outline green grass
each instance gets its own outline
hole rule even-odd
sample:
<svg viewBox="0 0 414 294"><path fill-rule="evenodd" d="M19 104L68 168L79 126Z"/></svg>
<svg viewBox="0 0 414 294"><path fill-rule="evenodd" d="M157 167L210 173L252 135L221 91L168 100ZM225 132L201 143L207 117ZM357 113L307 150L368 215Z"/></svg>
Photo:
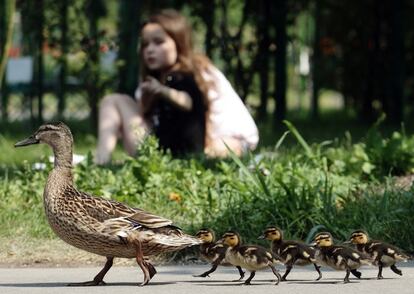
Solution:
<svg viewBox="0 0 414 294"><path fill-rule="evenodd" d="M224 160L210 160L200 157L176 159L157 150L157 141L151 138L140 147L137 158L124 157L122 164L104 167L94 166L91 158L76 167L74 171L76 186L80 189L106 198L120 201L155 212L170 218L188 232L194 232L201 227L210 226L219 234L228 229L238 229L247 241L254 242L267 225L276 225L284 229L287 237L309 240L317 230L330 230L338 240L345 240L351 231L360 228L366 229L373 237L386 240L409 251L414 251L414 233L409 225L414 222L414 202L413 189L399 189L393 183L394 176L412 173L414 166L414 138L401 129L383 133L374 127L360 136L361 141L345 135L345 128L315 140L308 140L314 125L303 126L297 122L287 125L271 137L264 138L270 143L261 146L259 150L240 159L234 156ZM43 189L50 166L44 171L32 170L32 162L42 160L43 156L50 154L48 148L39 145L15 150L11 145L31 132L16 129L14 134L5 133L0 141L3 152L0 191L0 221L3 225L0 229L0 234L6 237L25 235L31 238L55 238L44 217L42 198ZM85 153L94 149L95 139L84 130L74 130L76 153Z"/></svg>

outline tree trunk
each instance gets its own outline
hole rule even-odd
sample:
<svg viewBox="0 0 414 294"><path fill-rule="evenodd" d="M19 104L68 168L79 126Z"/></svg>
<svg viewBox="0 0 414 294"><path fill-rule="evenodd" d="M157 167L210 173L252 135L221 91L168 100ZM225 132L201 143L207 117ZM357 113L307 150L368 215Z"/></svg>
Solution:
<svg viewBox="0 0 414 294"><path fill-rule="evenodd" d="M213 45L213 40L215 35L214 32L214 24L215 20L214 16L215 6L215 2L213 1L212 0L210 4L206 6L205 12L203 14L203 18L206 26L205 47L205 52L207 56L211 58L212 57Z"/></svg>
<svg viewBox="0 0 414 294"><path fill-rule="evenodd" d="M267 108L269 89L269 47L270 41L269 37L270 19L270 0L261 0L260 3L259 26L259 61L260 95L260 103L258 111L258 120L264 120L267 115Z"/></svg>
<svg viewBox="0 0 414 294"><path fill-rule="evenodd" d="M404 115L403 111L404 105L404 93L405 67L404 68L405 60L404 27L404 11L405 5L404 0L392 0L392 19L391 21L392 33L390 37L391 51L391 90L392 88L391 94L388 98L388 102L391 106L389 115L390 119L393 123L399 123L404 120Z"/></svg>
<svg viewBox="0 0 414 294"><path fill-rule="evenodd" d="M220 34L219 41L221 57L225 62L224 67L224 73L227 77L231 73L230 68L231 70L231 57L229 53L230 52L229 47L230 49L229 42L228 28L227 17L227 7L228 3L224 0L220 0L221 17L220 22Z"/></svg>
<svg viewBox="0 0 414 294"><path fill-rule="evenodd" d="M89 105L91 112L90 119L92 130L97 130L98 120L98 111L97 107L98 101L100 95L99 80L99 47L98 24L98 20L99 18L97 14L94 6L99 5L98 0L93 0L90 4L88 16L89 18L89 52L88 69L89 75L87 83L87 90Z"/></svg>
<svg viewBox="0 0 414 294"><path fill-rule="evenodd" d="M287 78L286 65L287 29L287 5L286 0L279 0L275 6L276 10L276 14L274 18L275 22L276 38L275 70L275 96L276 106L274 114L274 118L277 123L285 119L286 113L286 100Z"/></svg>
<svg viewBox="0 0 414 294"><path fill-rule="evenodd" d="M65 109L65 99L66 87L67 65L67 54L68 48L67 37L67 33L68 25L67 20L68 14L67 16L68 6L68 0L60 0L60 14L61 18L60 21L61 33L62 31L61 40L61 56L59 60L60 68L59 78L58 93L58 118L61 119L63 118L63 113Z"/></svg>
<svg viewBox="0 0 414 294"><path fill-rule="evenodd" d="M120 40L119 45L119 57L118 57L122 64L119 69L119 85L118 90L122 93L126 93L132 96L137 86L139 71L138 72L139 57L137 52L139 32L141 1L121 0L120 5L119 16L120 20L119 37Z"/></svg>
<svg viewBox="0 0 414 294"><path fill-rule="evenodd" d="M39 125L43 123L43 105L44 83L44 75L43 54L44 34L43 36L44 17L43 13L44 1L42 0L37 0L37 15L38 19L37 30L37 47L35 63L36 63L35 70L35 92L38 99L38 113L37 122Z"/></svg>
<svg viewBox="0 0 414 294"><path fill-rule="evenodd" d="M2 119L7 121L7 94L3 84L5 80L5 73L8 56L8 51L11 46L12 38L14 23L14 16L16 1L14 0L2 0L0 3L0 67L0 73L1 107Z"/></svg>
<svg viewBox="0 0 414 294"><path fill-rule="evenodd" d="M376 99L379 99L382 94L383 96L382 85L383 81L381 79L384 72L381 61L380 54L381 18L380 4L374 2L372 7L373 15L373 30L368 41L368 47L366 51L367 65L368 66L367 70L366 85L362 94L361 100L362 100L359 116L363 122L373 123L375 120L375 113L371 103Z"/></svg>
<svg viewBox="0 0 414 294"><path fill-rule="evenodd" d="M319 118L319 103L320 77L320 61L321 57L320 40L321 36L320 35L320 23L321 19L320 11L321 9L319 1L315 1L314 8L314 38L313 43L312 66L312 83L311 106L311 118L315 120Z"/></svg>

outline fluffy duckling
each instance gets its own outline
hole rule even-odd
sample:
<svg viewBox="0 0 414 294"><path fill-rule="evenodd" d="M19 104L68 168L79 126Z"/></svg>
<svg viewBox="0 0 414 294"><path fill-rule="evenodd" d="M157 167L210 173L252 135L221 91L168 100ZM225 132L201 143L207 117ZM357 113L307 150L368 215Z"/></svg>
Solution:
<svg viewBox="0 0 414 294"><path fill-rule="evenodd" d="M254 276L256 271L268 267L270 267L272 271L277 278L276 285L279 284L281 277L276 269L273 264L278 261L274 255L269 251L261 246L253 245L241 245L241 239L240 235L236 232L232 231L228 231L221 237L223 238L219 241L228 246L225 257L228 262L236 266L239 266L248 270L251 272L249 278L245 281L244 285L249 285Z"/></svg>
<svg viewBox="0 0 414 294"><path fill-rule="evenodd" d="M406 262L411 256L406 255L402 250L392 245L379 241L374 240L370 240L367 232L362 230L357 230L352 233L350 238L350 242L355 245L357 250L361 252L370 256L372 260L374 265L378 266L379 270L378 272L377 279L383 279L382 272L383 267L387 267L390 266L391 270L398 275L402 275L402 271L396 267L396 263L401 261Z"/></svg>
<svg viewBox="0 0 414 294"><path fill-rule="evenodd" d="M71 284L85 286L100 285L105 284L103 280L105 275L112 266L114 257L127 258L135 258L144 275L144 282L140 285L146 285L155 274L156 270L148 260L149 256L171 251L179 250L194 245L200 245L202 241L192 236L186 234L180 229L172 224L171 220L156 215L138 208L132 208L122 203L94 196L79 190L74 186L72 170L73 138L70 130L63 122L43 124L34 134L26 139L15 144L15 148L40 143L48 144L53 150L55 158L54 167L50 172L43 192L45 212L49 223L54 232L64 241L78 248L107 257L106 265L90 282Z"/></svg>
<svg viewBox="0 0 414 294"><path fill-rule="evenodd" d="M286 282L286 277L290 272L294 264L302 266L310 264L313 264L315 268L319 275L316 280L320 280L322 276L320 269L320 266L316 265L315 252L316 252L314 248L304 243L298 241L288 240L283 240L283 231L276 227L268 227L264 232L258 239L266 239L272 241L271 246L271 251L279 257L280 261L284 263L286 267L286 271L281 280Z"/></svg>
<svg viewBox="0 0 414 294"><path fill-rule="evenodd" d="M332 235L328 232L321 232L316 235L314 239L316 247L316 252L315 257L318 261L318 263L321 263L331 267L337 270L346 270L346 274L344 280L345 284L349 282L349 276L351 272L352 274L358 278L360 278L361 274L357 269L364 264L371 264L371 263L367 256L351 248L346 246L334 245Z"/></svg>
<svg viewBox="0 0 414 294"><path fill-rule="evenodd" d="M200 254L202 259L212 264L212 268L209 270L199 275L195 275L195 277L207 277L211 273L212 273L217 269L218 265L233 266L225 260L225 256L227 248L226 244L220 243L215 243L215 235L214 231L208 228L204 228L199 230L196 235L199 239L203 240L204 243L200 245ZM240 266L236 266L239 272L240 276L238 280L242 280L244 277L244 272Z"/></svg>

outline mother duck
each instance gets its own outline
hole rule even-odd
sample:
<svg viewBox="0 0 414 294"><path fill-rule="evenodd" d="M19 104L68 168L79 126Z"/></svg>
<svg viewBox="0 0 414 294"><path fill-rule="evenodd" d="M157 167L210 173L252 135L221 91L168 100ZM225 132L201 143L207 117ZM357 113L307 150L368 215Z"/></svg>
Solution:
<svg viewBox="0 0 414 294"><path fill-rule="evenodd" d="M179 228L173 225L171 220L156 215L138 208L132 208L122 203L93 196L87 193L77 190L73 184L72 165L73 139L70 129L62 122L44 124L31 136L15 144L15 148L40 143L45 143L52 147L55 156L54 167L49 174L44 191L44 207L49 224L55 233L64 241L76 247L99 255L106 256L107 260L103 269L90 281L82 283L70 284L84 286L105 284L103 278L111 267L115 257L126 258L135 258L144 275L144 280L141 286L146 285L156 273L154 266L147 260L148 256L166 252L179 250L189 246L200 244L201 240L183 233Z"/></svg>

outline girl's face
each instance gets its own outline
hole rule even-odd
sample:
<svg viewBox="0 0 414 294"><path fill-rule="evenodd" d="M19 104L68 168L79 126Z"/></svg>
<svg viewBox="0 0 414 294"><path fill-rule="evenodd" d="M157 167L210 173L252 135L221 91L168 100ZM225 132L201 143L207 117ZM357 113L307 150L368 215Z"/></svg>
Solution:
<svg viewBox="0 0 414 294"><path fill-rule="evenodd" d="M176 45L174 41L163 29L159 24L155 23L148 23L143 27L142 32L142 54L144 62L147 68L151 71L158 71L162 72L168 70L176 63L177 59L177 49Z"/></svg>

